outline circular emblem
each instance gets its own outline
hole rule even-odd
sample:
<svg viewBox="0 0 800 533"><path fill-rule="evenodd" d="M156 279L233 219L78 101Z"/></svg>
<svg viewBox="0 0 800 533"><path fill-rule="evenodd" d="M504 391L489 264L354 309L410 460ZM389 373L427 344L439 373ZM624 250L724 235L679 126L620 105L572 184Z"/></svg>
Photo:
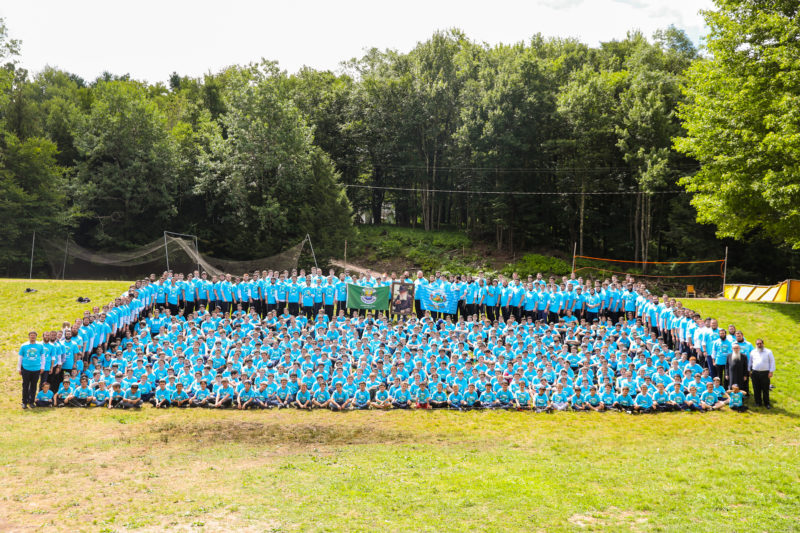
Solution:
<svg viewBox="0 0 800 533"><path fill-rule="evenodd" d="M361 293L360 300L366 305L371 305L375 303L377 299L375 289L371 288L364 288Z"/></svg>

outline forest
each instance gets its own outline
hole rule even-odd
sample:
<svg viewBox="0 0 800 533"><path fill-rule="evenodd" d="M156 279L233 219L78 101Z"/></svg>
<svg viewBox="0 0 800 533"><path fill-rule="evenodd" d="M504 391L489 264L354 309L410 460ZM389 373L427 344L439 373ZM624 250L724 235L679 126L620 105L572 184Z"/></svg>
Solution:
<svg viewBox="0 0 800 533"><path fill-rule="evenodd" d="M477 42L457 29L441 30L408 52L371 49L361 58L344 59L336 72L306 68L290 74L268 59L192 78L174 71L165 83L149 83L110 71L91 81L54 67L31 73L21 63L22 44L0 18L0 276L28 275L32 234L65 237L94 250L122 251L160 238L165 230L197 235L203 250L221 258L248 259L278 253L310 234L319 258L342 257L344 241L358 242L360 226L378 224L462 232L507 253L559 252L643 261L718 259L730 248L729 280L766 283L800 275L800 31L796 2L717 1L717 9L705 14L710 31L701 50L679 28L669 27L648 36L632 30L626 38L591 46L574 39L533 36L526 42L493 45ZM44 271L44 258L36 257L36 269Z"/></svg>

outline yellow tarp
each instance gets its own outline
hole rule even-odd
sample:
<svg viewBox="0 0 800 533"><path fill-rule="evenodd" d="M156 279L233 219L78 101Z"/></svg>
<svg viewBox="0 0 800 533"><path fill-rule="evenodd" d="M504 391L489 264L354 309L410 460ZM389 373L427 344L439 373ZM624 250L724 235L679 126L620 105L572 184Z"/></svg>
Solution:
<svg viewBox="0 0 800 533"><path fill-rule="evenodd" d="M800 280L786 280L785 282L770 286L762 286L731 284L726 284L724 288L724 295L725 299L748 301L777 302L800 302Z"/></svg>

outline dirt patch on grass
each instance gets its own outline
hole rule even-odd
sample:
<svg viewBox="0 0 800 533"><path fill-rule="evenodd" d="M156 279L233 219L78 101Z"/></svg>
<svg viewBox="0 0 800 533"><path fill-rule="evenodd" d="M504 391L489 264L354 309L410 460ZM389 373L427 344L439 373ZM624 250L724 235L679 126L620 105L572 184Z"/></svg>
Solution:
<svg viewBox="0 0 800 533"><path fill-rule="evenodd" d="M634 531L640 530L645 528L649 521L648 513L639 511L627 511L614 507L610 507L602 511L598 511L590 514L575 514L569 517L568 521L571 525L581 529L602 530L614 529L623 525L627 528Z"/></svg>
<svg viewBox="0 0 800 533"><path fill-rule="evenodd" d="M175 440L191 440L206 443L230 442L260 444L277 444L332 445L390 443L400 443L408 440L407 435L399 431L388 430L366 425L357 425L321 424L313 422L286 425L281 423L231 420L197 421L188 420L179 422L165 422L150 428L154 436L164 442Z"/></svg>

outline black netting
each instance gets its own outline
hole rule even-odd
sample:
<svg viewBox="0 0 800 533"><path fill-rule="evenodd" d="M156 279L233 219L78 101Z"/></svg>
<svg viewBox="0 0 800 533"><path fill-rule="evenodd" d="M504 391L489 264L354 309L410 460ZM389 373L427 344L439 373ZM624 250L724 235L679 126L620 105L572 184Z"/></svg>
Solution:
<svg viewBox="0 0 800 533"><path fill-rule="evenodd" d="M227 273L238 275L256 270L289 270L296 268L305 240L291 248L273 256L243 261L224 260L199 253L194 241L178 237L168 236L132 250L120 252L100 252L87 249L70 240L42 239L37 246L44 251L51 268L51 275L57 279L114 279L129 280L140 279L154 273L158 276L169 268L175 272L189 273L195 270L205 271L212 275Z"/></svg>

